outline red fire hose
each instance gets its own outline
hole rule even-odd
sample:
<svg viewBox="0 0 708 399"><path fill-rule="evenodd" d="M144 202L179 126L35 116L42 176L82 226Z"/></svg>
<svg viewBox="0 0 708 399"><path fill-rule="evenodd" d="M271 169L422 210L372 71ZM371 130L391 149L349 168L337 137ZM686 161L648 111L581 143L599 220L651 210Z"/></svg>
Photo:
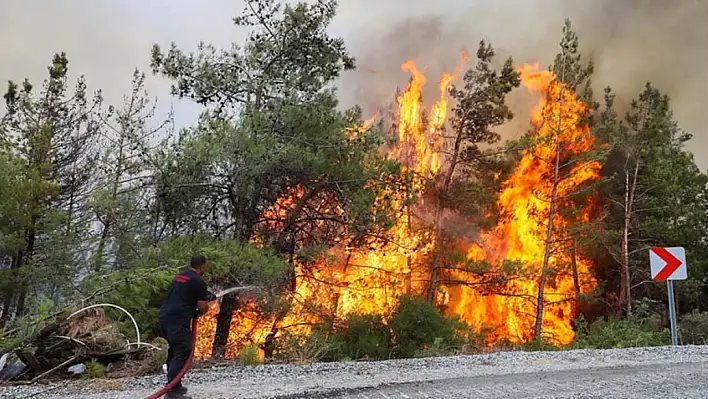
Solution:
<svg viewBox="0 0 708 399"><path fill-rule="evenodd" d="M195 345L197 341L197 336L198 316L194 316L192 323L192 347L188 358L183 367L180 371L178 375L167 385L157 392L145 398L146 399L157 399L163 396L170 390L176 386L189 369L191 365L193 358L194 353Z"/></svg>

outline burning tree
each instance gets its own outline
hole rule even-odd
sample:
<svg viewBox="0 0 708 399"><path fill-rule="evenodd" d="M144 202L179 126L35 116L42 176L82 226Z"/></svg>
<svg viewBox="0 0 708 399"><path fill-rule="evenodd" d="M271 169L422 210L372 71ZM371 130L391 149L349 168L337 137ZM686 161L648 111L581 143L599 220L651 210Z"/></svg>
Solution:
<svg viewBox="0 0 708 399"><path fill-rule="evenodd" d="M264 248L271 248L289 260L288 281L283 283L286 303L301 295L303 274L318 278L302 260L304 250L346 236L350 246L373 244L371 238L386 231L391 197L379 194L383 191L395 191L397 164L377 155L378 137L371 129L361 129L353 135L346 129L361 123L359 110L343 113L337 110L336 93L329 87L343 69L352 69L354 61L348 54L341 40L329 37L324 30L334 16L335 3L330 1L284 7L271 0L250 0L242 17L235 20L239 25L256 27L242 50L236 47L217 56L215 48L205 47L196 55L187 55L174 47L165 55L156 47L153 52L154 69L176 81L174 92L215 108L205 114L196 128L183 132L173 151L164 162L160 196L170 234L210 233L217 238L245 243L255 241ZM221 302L213 348L214 356L224 355L233 340L230 335L238 302L231 298ZM220 281L227 286L240 283L226 274Z"/></svg>
<svg viewBox="0 0 708 399"><path fill-rule="evenodd" d="M544 250L539 279L534 330L534 341L540 341L543 330L544 312L547 300L546 286L550 276L565 273L561 270L570 268L573 284L573 296L568 297L568 292L560 292L560 297L552 298L550 304L555 304L577 298L580 291L580 274L589 272L587 264L579 266L576 256L578 223L589 222L589 210L586 201L588 184L597 181L602 165L600 161L605 152L596 142L589 126L589 117L594 104L589 105L576 97L576 90L585 85L585 98L589 100L593 97L588 79L592 72L592 64L583 67L578 49L578 38L571 28L570 22L566 21L563 31L564 35L561 44L561 49L551 69L553 74L533 74L522 77L539 84L544 97L543 103L533 117L538 142L533 150L535 158L551 167L545 180L551 185L535 191L537 198L546 203L532 210L546 220Z"/></svg>
<svg viewBox="0 0 708 399"><path fill-rule="evenodd" d="M480 219L491 201L477 201L470 206L454 200L464 194L491 188L490 192L496 192L495 181L504 167L504 160L501 156L507 151L494 147L488 148L500 142L501 136L493 130L514 117L505 101L507 96L512 89L520 85L519 74L514 70L512 58L507 59L501 71L493 70L490 65L495 54L491 44L481 41L476 54L478 60L476 66L465 73L463 88L453 88L451 95L457 103L450 116L452 135L444 137L446 143L440 151L444 156L444 168L437 176L438 183L435 188L436 204L434 220L435 226L435 244L428 298L431 302L435 300L440 278L441 269L454 269L456 262L444 253L454 254L443 227L445 213L453 210L451 219ZM455 280L463 284L473 282L468 280L453 279L443 279L443 283L452 284ZM475 199L480 199L481 195L476 195Z"/></svg>
<svg viewBox="0 0 708 399"><path fill-rule="evenodd" d="M196 125L154 146L147 121L152 115L143 92L143 76L136 71L133 91L121 111L100 112L100 95L90 102L82 78L73 94L66 88L67 58L56 54L39 97L28 81L7 86L7 112L0 121L0 312L7 351L35 340L14 339L63 313L61 306L71 300L111 302L130 310L147 335L173 273L197 250L208 256L213 291L237 285L248 295L228 295L200 320L196 357L233 357L247 345L277 356L279 343L307 343L299 354L318 357L327 349L316 345L336 336L345 356L413 356L426 349L459 345L458 317L492 344L550 341L568 345L575 337L572 321L585 304L582 295L601 285L610 296L619 293L618 307L631 315L633 296L665 298L658 285L647 282L646 247L684 245L694 270L680 293L682 306L701 306L706 297L708 180L683 146L690 137L673 119L668 98L650 83L619 119L609 87L605 93L606 110L598 114L589 81L594 69L579 56L577 38L567 21L558 55L548 71L529 64L516 69L510 58L496 69L492 45L481 41L472 69L443 73L433 85L436 95L423 99L427 78L412 59L400 66L409 82L392 96L391 119L376 124L357 108L341 112L333 86L340 73L355 66L342 41L325 34L335 12L335 1L324 0L285 7L276 0L247 0L245 12L235 24L254 28L243 46L220 51L204 44L192 55L172 46L166 53L156 46L152 52L153 71L174 81L173 93L206 106ZM528 134L519 140L502 142L496 128L514 119L506 96L522 83L538 101ZM648 306L636 306L634 316L621 321L632 324ZM112 337L121 340L118 324L111 323ZM74 345L64 339L60 353ZM602 238L606 248L589 245ZM34 354L48 355L38 343Z"/></svg>
<svg viewBox="0 0 708 399"><path fill-rule="evenodd" d="M533 92L540 94L541 100L534 112L532 120L534 128L530 135L532 145L522 153L522 158L504 185L498 200L500 219L493 231L484 234L468 251L467 260L486 263L484 273L495 272L504 274L506 269L516 275L498 292L487 292L460 287L451 291L450 302L455 303L450 312L463 315L463 319L478 329L490 328L490 340L508 339L519 342L539 340L544 329L559 344L571 343L574 335L570 321L575 314L574 305L578 292L588 292L594 285L589 262L573 244L582 230L575 223L589 221L591 208L586 201L587 186L598 180L600 166L598 148L589 127L587 119L592 108L576 97L575 89L584 83L591 70L580 68L576 37L567 24L565 28L561 53L550 71L539 71L537 66L527 65L520 69L522 83Z"/></svg>
<svg viewBox="0 0 708 399"><path fill-rule="evenodd" d="M422 97L425 77L410 60L401 67L412 75L407 87L397 96L397 118L392 127L399 140L386 159L378 155L380 133L367 127L351 128L362 120L357 112L343 115L335 111L334 93L325 88L341 69L353 65L341 42L322 35L335 10L330 3L281 9L270 1L248 1L245 23L262 27L248 41L243 54L237 51L216 57L213 48L189 57L174 48L167 54L154 50L155 67L178 82L177 92L217 106L217 110L203 117L198 128L183 133L172 160L166 163L164 200L172 210L187 206L197 210L190 219L170 218L170 228L175 232L206 231L220 238L274 249L287 260L289 279L284 285L283 306L271 316L233 299L223 300L204 336L214 335L213 355L231 355L238 341L264 343L289 326L306 332L312 324L334 323L352 313L388 314L401 293L426 294L450 314L459 315L476 330L491 330L489 340L528 341L535 326L529 315L544 321L562 344L572 341L572 298L592 283L587 259L573 261L577 273L561 272L567 257L566 235L558 233L570 225L572 217L560 210L575 205L573 192L596 177L596 163L588 160L594 143L583 120L588 107L576 98L568 74L519 70L525 86L541 93L541 103L534 118L535 144L523 153L518 166L503 173L508 160L489 149L499 138L492 130L512 117L504 98L520 81L509 59L498 73L489 67L494 53L487 43L480 44L477 67L466 74L464 86L451 92L458 105L453 112L451 137L445 136L450 86L456 75L442 74L439 99L426 111ZM489 169L484 180L468 181L467 188L476 184L502 189L496 205L500 212L497 227L475 239L452 242L443 236L443 218L451 194L474 168ZM556 295L552 312L544 312L545 296ZM572 39L563 46L568 58L574 56ZM317 57L301 57L300 51L320 52ZM584 71L564 64L579 79ZM273 78L272 69L285 73L280 80ZM456 249L460 256L448 256L447 248ZM223 117L230 110L236 112L234 120ZM207 84L204 78L227 76ZM557 292L545 292L548 280ZM299 23L301 18L311 19L311 25ZM494 212L489 205L480 215ZM224 284L239 283L226 277Z"/></svg>

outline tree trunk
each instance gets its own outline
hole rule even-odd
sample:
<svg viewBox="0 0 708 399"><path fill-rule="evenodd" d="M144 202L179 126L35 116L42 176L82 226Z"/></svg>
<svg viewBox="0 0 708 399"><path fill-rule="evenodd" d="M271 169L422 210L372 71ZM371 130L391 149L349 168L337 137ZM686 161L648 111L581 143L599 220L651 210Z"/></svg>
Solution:
<svg viewBox="0 0 708 399"><path fill-rule="evenodd" d="M406 252L406 269L407 271L404 277L404 290L405 294L411 294L412 286L412 263L410 254ZM406 233L409 238L412 234L412 217L411 213L410 206L406 206L406 217L407 229Z"/></svg>
<svg viewBox="0 0 708 399"><path fill-rule="evenodd" d="M32 228L28 233L26 239L26 249L24 255L24 259L21 260L20 268L23 268L30 263L34 253L34 248L36 241L36 235L34 226L36 226L38 219L37 217L33 217L31 222L32 224ZM24 276L23 280L20 283L20 289L15 313L19 316L24 315L26 311L25 306L27 291L28 287L27 276Z"/></svg>
<svg viewBox="0 0 708 399"><path fill-rule="evenodd" d="M275 322L269 333L266 337L263 345L264 357L266 360L272 357L274 352L275 346L275 338L278 332L277 324Z"/></svg>
<svg viewBox="0 0 708 399"><path fill-rule="evenodd" d="M73 176L72 176L70 185L71 189L67 206L67 218L65 236L69 236L71 234L73 225L72 225L74 214L75 197L74 184L75 184Z"/></svg>
<svg viewBox="0 0 708 399"><path fill-rule="evenodd" d="M558 128L555 133L556 148L553 181L550 199L547 232L545 242L545 247L543 260L537 295L537 309L533 339L536 344L541 342L545 295L545 285L547 277L551 254L551 248L553 240L553 225L557 204L558 187L560 182L560 158L562 153L561 148L562 121L563 91L561 88L559 95L559 105Z"/></svg>
<svg viewBox="0 0 708 399"><path fill-rule="evenodd" d="M577 242L576 244L577 239L575 233L572 237L571 260L572 273L573 277L575 295L575 299L576 303L579 297L580 293L579 275L577 265Z"/></svg>
<svg viewBox="0 0 708 399"><path fill-rule="evenodd" d="M102 229L98 246L96 251L96 255L94 263L94 272L98 273L102 270L103 265L105 246L108 237L109 231L111 224L110 220L106 220L104 224Z"/></svg>
<svg viewBox="0 0 708 399"><path fill-rule="evenodd" d="M440 199L438 198L436 207L435 222L435 250L431 273L431 281L428 293L428 302L434 303L437 290L437 286L439 277L439 266L442 249L443 240L442 239L442 208Z"/></svg>
<svg viewBox="0 0 708 399"><path fill-rule="evenodd" d="M625 213L625 220L623 240L623 264L624 262L623 278L625 285L624 296L620 299L625 305L627 315L631 315L632 311L631 294L631 280L629 264L629 240L631 224L631 216L632 216L638 175L640 163L638 157L635 161L635 165L631 183L629 187L629 193L627 197L628 200Z"/></svg>
<svg viewBox="0 0 708 399"><path fill-rule="evenodd" d="M109 210L110 214L105 215L106 219L103 225L97 250L94 268L94 272L100 272L104 263L105 253L105 248L114 217L115 206L116 206L121 175L123 174L125 157L124 152L125 126L121 132L117 146L119 150L116 162L116 170L111 189L111 209Z"/></svg>
<svg viewBox="0 0 708 399"><path fill-rule="evenodd" d="M554 180L551 197L549 220L548 225L545 243L545 249L537 295L537 311L534 329L533 342L540 343L542 331L542 325L544 308L545 294L545 285L550 261L552 240L554 215L556 206L555 197L557 193L558 180L557 176ZM556 164L556 176L558 172L558 164Z"/></svg>
<svg viewBox="0 0 708 399"><path fill-rule="evenodd" d="M336 318L337 314L338 307L339 301L343 287L338 287L333 297L331 310L330 311L333 318ZM351 258L351 251L347 256L342 272L342 276L347 276L346 275ZM347 246L351 246L351 242L350 244Z"/></svg>
<svg viewBox="0 0 708 399"><path fill-rule="evenodd" d="M446 174L441 188L438 193L435 218L435 252L432 266L430 287L428 293L428 301L433 303L435 299L439 277L440 259L443 250L442 221L443 208L440 196L446 194L450 186L458 160L462 142L462 134L458 134L455 141L454 148L450 162L450 166Z"/></svg>
<svg viewBox="0 0 708 399"><path fill-rule="evenodd" d="M233 317L233 313L238 307L237 295L227 295L221 300L214 340L212 344L212 358L217 358L225 356L226 347L228 343L231 322ZM237 232L233 239L241 243L246 242L250 236L254 225L257 218L253 217L253 213L245 214L244 223L240 223L237 227Z"/></svg>
<svg viewBox="0 0 708 399"><path fill-rule="evenodd" d="M277 312L274 319L269 333L266 337L263 347L264 354L264 358L268 359L272 357L275 348L275 338L279 331L278 327L283 318L287 315L288 311L287 308L283 308L278 312ZM289 281L288 288L292 295L296 290L296 285L294 265L294 246L290 246L291 250L289 255L289 265L292 276Z"/></svg>
<svg viewBox="0 0 708 399"><path fill-rule="evenodd" d="M237 309L238 302L236 295L227 295L221 299L219 315L217 317L217 323L214 340L212 347L212 358L223 358L226 354L226 348L228 344L229 333L234 311Z"/></svg>
<svg viewBox="0 0 708 399"><path fill-rule="evenodd" d="M6 322L10 320L12 312L11 310L13 303L15 299L16 289L18 283L16 281L3 295L3 306L2 313L0 316L0 328L5 326ZM17 271L21 264L21 260L24 252L20 251L13 257L10 270L16 277Z"/></svg>
<svg viewBox="0 0 708 399"><path fill-rule="evenodd" d="M31 260L34 249L36 238L36 234L33 226L27 233L25 237L25 248L18 256L18 262L15 271L21 275L21 280L16 283L16 290L11 291L8 296L11 298L17 295L17 301L15 307L14 315L19 316L24 315L26 310L25 307L28 284L27 281L28 276L22 276L22 271ZM32 216L31 224L35 226L37 222L37 218Z"/></svg>
<svg viewBox="0 0 708 399"><path fill-rule="evenodd" d="M17 301L15 315L17 316L21 316L25 314L26 310L25 306L27 293L27 284L24 280L20 286L20 291L18 295L18 299Z"/></svg>

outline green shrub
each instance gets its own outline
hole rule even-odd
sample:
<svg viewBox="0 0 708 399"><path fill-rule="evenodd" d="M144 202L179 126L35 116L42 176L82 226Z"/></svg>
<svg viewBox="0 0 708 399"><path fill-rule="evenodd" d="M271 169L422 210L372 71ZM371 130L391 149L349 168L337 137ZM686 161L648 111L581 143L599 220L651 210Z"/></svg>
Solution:
<svg viewBox="0 0 708 399"><path fill-rule="evenodd" d="M457 354L457 347L453 347L446 343L443 338L437 337L431 345L425 345L422 349L416 350L413 356L417 358L446 356Z"/></svg>
<svg viewBox="0 0 708 399"><path fill-rule="evenodd" d="M103 378L105 374L105 369L103 365L94 359L92 359L85 363L86 369L86 377L92 379Z"/></svg>
<svg viewBox="0 0 708 399"><path fill-rule="evenodd" d="M345 353L347 345L343 333L345 329L337 330L332 329L330 325L325 327L319 327L315 329L315 336L317 339L322 341L322 345L324 349L318 361L329 362L335 362L342 361L345 359L353 359Z"/></svg>
<svg viewBox="0 0 708 399"><path fill-rule="evenodd" d="M350 314L342 326L334 328L329 324L315 328L310 334L303 335L282 331L275 343L274 358L281 361L301 364L319 361L339 361L357 359L383 360L393 357L436 356L458 353L464 345L478 347L483 337L472 333L467 326L455 318L446 318L432 304L421 298L410 296L404 296L399 299L397 306L386 323L383 314Z"/></svg>
<svg viewBox="0 0 708 399"><path fill-rule="evenodd" d="M242 365L249 366L262 364L263 362L260 355L258 345L254 344L243 347L237 356Z"/></svg>
<svg viewBox="0 0 708 399"><path fill-rule="evenodd" d="M449 319L443 315L430 303L422 298L410 296L402 296L392 314L389 325L393 334L394 345L393 352L397 357L412 357L420 354L434 346L439 350L443 347L447 350L459 349L465 342L463 325L455 318Z"/></svg>
<svg viewBox="0 0 708 399"><path fill-rule="evenodd" d="M346 327L336 334L340 340L342 356L351 359L389 359L391 352L391 343L389 328L384 322L382 316L377 314L369 315L364 315L352 314L348 316Z"/></svg>
<svg viewBox="0 0 708 399"><path fill-rule="evenodd" d="M708 312L701 312L694 310L693 312L682 316L679 322L679 329L681 340L683 344L690 344L703 345L708 344Z"/></svg>
<svg viewBox="0 0 708 399"><path fill-rule="evenodd" d="M634 316L623 319L599 319L588 326L583 317L579 317L576 321L577 332L574 347L579 348L596 348L601 349L652 346L661 346L670 344L670 332L666 329L660 327L656 317L641 317Z"/></svg>
<svg viewBox="0 0 708 399"><path fill-rule="evenodd" d="M340 346L326 333L325 329L320 328L316 328L309 334L300 334L291 332L287 330L282 331L275 341L274 358L283 362L299 364L306 364L326 360L341 358Z"/></svg>

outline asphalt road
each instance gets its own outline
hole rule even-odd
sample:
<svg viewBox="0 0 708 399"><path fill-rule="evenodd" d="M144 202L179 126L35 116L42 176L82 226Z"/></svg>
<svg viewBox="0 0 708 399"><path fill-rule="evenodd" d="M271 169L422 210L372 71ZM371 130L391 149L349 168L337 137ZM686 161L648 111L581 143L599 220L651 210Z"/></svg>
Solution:
<svg viewBox="0 0 708 399"><path fill-rule="evenodd" d="M459 378L417 383L401 384L324 394L285 396L281 398L297 399L304 398L318 399L322 398L363 399L453 399L492 399L589 399L610 398L614 399L683 398L708 398L708 363L686 363L655 366L614 367L554 372L543 372Z"/></svg>

